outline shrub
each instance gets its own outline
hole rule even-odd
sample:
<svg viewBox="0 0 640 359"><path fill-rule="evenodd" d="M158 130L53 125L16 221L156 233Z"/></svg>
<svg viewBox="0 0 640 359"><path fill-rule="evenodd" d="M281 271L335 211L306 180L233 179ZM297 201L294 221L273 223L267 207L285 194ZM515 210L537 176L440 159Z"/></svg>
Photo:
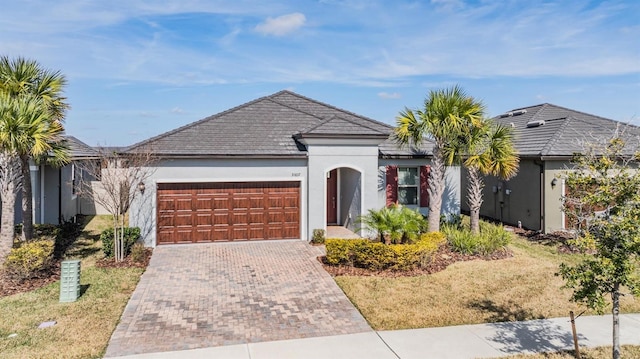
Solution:
<svg viewBox="0 0 640 359"><path fill-rule="evenodd" d="M136 227L124 227L124 255L125 257L129 255L131 251L132 246L137 242L140 237L140 228ZM114 232L113 228L108 228L101 233L100 238L103 244L103 251L106 257L112 257L114 254Z"/></svg>
<svg viewBox="0 0 640 359"><path fill-rule="evenodd" d="M446 235L448 241L454 251L465 254L478 254L487 255L506 248L511 241L512 236L509 232L505 231L502 225L495 225L484 222L480 222L480 234L473 234L470 230L457 227L458 226L444 226L443 229Z"/></svg>
<svg viewBox="0 0 640 359"><path fill-rule="evenodd" d="M6 273L10 278L18 280L24 280L32 278L36 276L41 272L49 269L53 261L54 240L36 240L38 241L26 242L17 248L13 248L7 257L4 265Z"/></svg>
<svg viewBox="0 0 640 359"><path fill-rule="evenodd" d="M327 263L334 265L346 265L374 270L381 270L385 269L398 270L409 270L418 267L425 267L430 261L431 255L438 249L441 244L445 242L445 238L443 234L438 232L423 235L415 244L394 244L388 245L366 239L327 239L325 243L327 255L326 256Z"/></svg>
<svg viewBox="0 0 640 359"><path fill-rule="evenodd" d="M313 231L312 238L311 242L315 244L323 244L325 241L325 230L323 229L314 229Z"/></svg>
<svg viewBox="0 0 640 359"><path fill-rule="evenodd" d="M132 261L138 263L142 263L145 261L146 257L146 250L143 244L139 242L136 242L131 248L131 252L130 256Z"/></svg>
<svg viewBox="0 0 640 359"><path fill-rule="evenodd" d="M33 234L34 238L47 236L48 237L55 237L59 234L60 230L57 225L51 224L34 224L33 227Z"/></svg>
<svg viewBox="0 0 640 359"><path fill-rule="evenodd" d="M399 205L393 205L377 210L369 210L367 215L359 217L359 221L362 227L358 231L364 228L377 233L377 239L388 244L395 243L414 243L422 232L426 231L427 227L427 223L422 215L418 210L412 210L407 207Z"/></svg>

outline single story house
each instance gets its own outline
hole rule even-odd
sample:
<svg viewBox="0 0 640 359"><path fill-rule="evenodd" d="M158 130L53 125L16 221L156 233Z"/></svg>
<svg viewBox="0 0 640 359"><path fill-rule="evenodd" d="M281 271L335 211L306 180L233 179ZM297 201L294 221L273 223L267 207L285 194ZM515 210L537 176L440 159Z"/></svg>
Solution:
<svg viewBox="0 0 640 359"><path fill-rule="evenodd" d="M78 178L81 174L81 170L77 165L78 161L96 158L97 153L95 149L72 136L65 136L69 147L71 162L63 167L55 167L45 163L38 164L31 162L30 169L31 175L33 218L34 224L58 224L66 220L73 220L77 214L95 214L82 212L82 203L88 202L79 197L76 190ZM22 223L22 195L20 191L16 197L15 218L15 223ZM84 206L90 207L91 203Z"/></svg>
<svg viewBox="0 0 640 359"><path fill-rule="evenodd" d="M379 209L394 201L427 212L426 185L430 153L428 143L420 148L401 148L393 142L391 126L288 91L280 91L130 146L126 153L151 151L157 159L149 169L151 174L141 188L130 209L130 224L141 228L146 246L179 243L273 239L310 239L314 229L326 229L328 225L338 225L357 230L357 218L371 209ZM452 166L447 173L447 188L443 208L449 215L460 212L460 169Z"/></svg>
<svg viewBox="0 0 640 359"><path fill-rule="evenodd" d="M505 125L513 127L515 147L520 157L520 167L517 175L507 182L491 176L485 178L484 200L479 215L512 225L548 233L567 229L567 223L563 212L561 199L566 189L561 175L572 167L570 160L574 154L583 152L586 144L593 143L597 139L608 139L620 131L626 131L629 136L635 134L637 140L640 128L605 118L546 103L539 105L515 109L498 116L494 120ZM463 189L467 186L466 173L463 169L462 183ZM463 199L462 210L469 211L468 203Z"/></svg>

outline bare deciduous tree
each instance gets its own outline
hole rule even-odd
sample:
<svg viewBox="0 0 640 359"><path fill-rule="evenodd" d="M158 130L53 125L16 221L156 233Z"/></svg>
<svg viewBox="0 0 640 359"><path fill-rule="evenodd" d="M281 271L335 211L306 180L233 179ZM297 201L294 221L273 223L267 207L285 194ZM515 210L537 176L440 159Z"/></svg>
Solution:
<svg viewBox="0 0 640 359"><path fill-rule="evenodd" d="M150 151L139 151L135 153L123 153L101 149L96 159L81 161L77 167L82 171L77 177L76 190L78 195L93 201L101 206L112 215L114 231L114 256L116 261L121 261L125 258L124 239L125 216L138 193L144 190L145 181L153 174L154 170L151 165L155 160Z"/></svg>

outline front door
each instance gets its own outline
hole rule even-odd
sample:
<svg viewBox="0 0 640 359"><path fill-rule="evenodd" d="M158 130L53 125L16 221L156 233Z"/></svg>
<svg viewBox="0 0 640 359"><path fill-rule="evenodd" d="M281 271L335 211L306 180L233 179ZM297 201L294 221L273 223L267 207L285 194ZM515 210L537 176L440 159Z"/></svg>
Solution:
<svg viewBox="0 0 640 359"><path fill-rule="evenodd" d="M337 217L337 169L333 169L335 170L330 171L327 178L327 202L326 206L327 210L327 224L338 224Z"/></svg>

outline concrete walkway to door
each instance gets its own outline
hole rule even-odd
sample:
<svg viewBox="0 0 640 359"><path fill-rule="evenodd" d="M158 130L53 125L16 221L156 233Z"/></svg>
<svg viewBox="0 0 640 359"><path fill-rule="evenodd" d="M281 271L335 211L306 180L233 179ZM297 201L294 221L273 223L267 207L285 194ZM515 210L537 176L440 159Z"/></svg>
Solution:
<svg viewBox="0 0 640 359"><path fill-rule="evenodd" d="M322 254L320 249L298 240L158 246L155 250L150 264L136 288L110 341L105 356L110 357L144 353L182 350L217 346L368 332L373 331L328 274L322 268L316 257Z"/></svg>

